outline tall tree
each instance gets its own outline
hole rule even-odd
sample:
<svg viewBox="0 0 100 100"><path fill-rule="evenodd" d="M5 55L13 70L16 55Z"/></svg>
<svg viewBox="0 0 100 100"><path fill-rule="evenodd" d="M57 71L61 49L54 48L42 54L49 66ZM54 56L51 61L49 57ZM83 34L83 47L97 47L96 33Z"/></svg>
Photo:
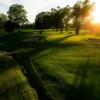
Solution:
<svg viewBox="0 0 100 100"><path fill-rule="evenodd" d="M7 11L9 20L19 25L19 26L27 22L28 21L26 15L27 11L26 13L26 10L25 10L23 5L16 4L12 4L14 5L11 5L8 12Z"/></svg>
<svg viewBox="0 0 100 100"><path fill-rule="evenodd" d="M52 21L51 17L51 13L49 12L45 12L45 16L43 18L43 28L46 29L51 28L51 19Z"/></svg>
<svg viewBox="0 0 100 100"><path fill-rule="evenodd" d="M3 28L4 25L7 20L7 16L5 14L1 13L0 14L0 28Z"/></svg>
<svg viewBox="0 0 100 100"><path fill-rule="evenodd" d="M75 30L76 34L80 34L79 33L81 22L81 13L82 1L78 1L74 4L73 9L72 15L73 13L73 19L74 25L76 29Z"/></svg>
<svg viewBox="0 0 100 100"><path fill-rule="evenodd" d="M68 28L68 24L71 18L71 8L68 4L66 7L59 9L58 13L59 11L59 25L61 32L61 34L63 30L62 30L65 25L66 29L66 32Z"/></svg>
<svg viewBox="0 0 100 100"><path fill-rule="evenodd" d="M70 6L66 6L67 7L61 8L58 6L57 9L53 8L51 9L51 17L52 17L52 26L54 26L58 32L58 29L60 29L61 33L62 33L63 30L63 27L64 27L64 23L66 27L67 28L69 20L70 21L70 11L71 11L71 9ZM67 30L67 29L66 30Z"/></svg>
<svg viewBox="0 0 100 100"><path fill-rule="evenodd" d="M93 11L94 3L92 3L88 0L84 0L86 1L81 2L83 1L78 1L74 4L73 9L73 13L72 11L74 23L76 30L75 31L77 36L79 34L79 30L80 30L82 24L88 20L91 15L90 16L92 9Z"/></svg>
<svg viewBox="0 0 100 100"><path fill-rule="evenodd" d="M66 32L67 32L69 24L70 21L72 17L71 14L71 7L68 5L64 8L63 9L65 13L65 15L63 19L65 28L66 28Z"/></svg>
<svg viewBox="0 0 100 100"><path fill-rule="evenodd" d="M51 17L52 21L51 19L51 25L53 29L56 28L57 30L56 23L56 18L55 14L57 10L54 8L52 8L51 11Z"/></svg>
<svg viewBox="0 0 100 100"><path fill-rule="evenodd" d="M56 29L57 32L59 28L62 34L63 25L64 23L63 24L63 19L66 13L65 12L63 9L64 8L60 8L58 5L57 9L53 9L55 8L51 9L52 23L52 24Z"/></svg>
<svg viewBox="0 0 100 100"><path fill-rule="evenodd" d="M35 28L40 29L40 35L43 31L44 16L46 15L46 12L40 12L42 13L37 14L35 20Z"/></svg>

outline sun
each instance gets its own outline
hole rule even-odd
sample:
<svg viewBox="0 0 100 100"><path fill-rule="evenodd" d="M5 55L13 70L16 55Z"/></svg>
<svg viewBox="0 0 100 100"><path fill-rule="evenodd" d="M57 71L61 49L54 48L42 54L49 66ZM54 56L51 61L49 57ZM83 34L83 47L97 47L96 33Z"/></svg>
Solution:
<svg viewBox="0 0 100 100"><path fill-rule="evenodd" d="M94 19L93 23L100 23L100 0L90 0L95 2L95 10L92 15L93 15Z"/></svg>

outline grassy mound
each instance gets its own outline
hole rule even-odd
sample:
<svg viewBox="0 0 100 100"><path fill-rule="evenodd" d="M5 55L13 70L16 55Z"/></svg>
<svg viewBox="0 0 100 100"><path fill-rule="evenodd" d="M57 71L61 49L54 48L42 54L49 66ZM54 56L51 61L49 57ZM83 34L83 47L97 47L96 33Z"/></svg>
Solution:
<svg viewBox="0 0 100 100"><path fill-rule="evenodd" d="M0 100L38 100L37 95L34 89L30 87L28 83L26 78L25 77L22 73L20 68L16 62L15 63L14 59L11 58L13 57L7 56L2 52L0 52Z"/></svg>

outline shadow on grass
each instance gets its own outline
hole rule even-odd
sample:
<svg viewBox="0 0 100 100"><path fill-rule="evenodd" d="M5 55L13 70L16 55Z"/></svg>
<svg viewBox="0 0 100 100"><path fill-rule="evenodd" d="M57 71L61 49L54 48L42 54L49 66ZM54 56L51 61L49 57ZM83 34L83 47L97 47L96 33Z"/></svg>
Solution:
<svg viewBox="0 0 100 100"><path fill-rule="evenodd" d="M95 79L93 82L93 79L90 78L93 76L91 72L89 71L93 70L92 67L94 65L91 65L90 60L89 58L88 58L85 63L80 65L76 73L76 76L74 80L73 85L77 90L77 95L76 93L77 97L77 100L100 100L99 92L96 88L96 85L93 83L95 83ZM96 65L95 67L97 67Z"/></svg>
<svg viewBox="0 0 100 100"><path fill-rule="evenodd" d="M25 58L32 56L33 54L33 56L37 54L46 50L51 49L53 50L55 48L66 48L64 47L69 48L75 46L79 46L82 44L72 43L71 42L65 43L59 43L59 42L72 36L73 36L75 35L70 35L59 39L57 39L53 41L46 41L44 37L42 42L37 42L33 43L35 42L25 43L26 48L32 47L34 48L30 51L24 54L28 57ZM23 43L23 45L24 45L24 44Z"/></svg>
<svg viewBox="0 0 100 100"><path fill-rule="evenodd" d="M65 49L65 48L69 48L74 46L80 46L81 44L76 44L76 43L62 43L62 44L56 42L48 42L48 41L44 41L39 43L26 43L28 45L28 47L26 46L26 48L30 48L31 47L32 48L33 47L33 49L30 51L26 53L25 54L28 57L32 56L33 55L33 56L41 52L45 51L45 50L49 50L49 49L54 50L56 48L57 49L57 48L60 49L61 48ZM25 48L25 47L24 47ZM24 54L24 53L23 54Z"/></svg>
<svg viewBox="0 0 100 100"><path fill-rule="evenodd" d="M29 35L31 34L27 32L27 34L25 33L16 33L6 34L5 36L1 36L0 38L0 42L1 44L4 43L6 44L2 46L0 46L0 50L4 50L9 51L7 52L13 51L19 48L23 48L25 46L26 48L26 44L22 43L23 38L24 39Z"/></svg>
<svg viewBox="0 0 100 100"><path fill-rule="evenodd" d="M49 69L49 72L48 69L44 68L42 68L40 64L39 64L33 60L32 62L33 64L36 68L36 70L38 70L39 75L40 75L42 80L44 80L48 82L49 80L55 87L54 88L55 90L54 91L58 90L56 91L59 92L59 95L63 96L63 100L80 100L82 99L78 99L79 94L80 95L77 89L71 84L66 82L62 79L56 75L55 71L52 71L51 69L51 73ZM53 97L55 95L51 93ZM52 91L51 92L54 90L52 89L51 88ZM49 90L50 92L50 89Z"/></svg>
<svg viewBox="0 0 100 100"><path fill-rule="evenodd" d="M5 36L1 37L0 36L0 41L1 43L5 43L5 45L1 46L0 49L2 50L6 50L7 52L14 51L18 49L22 48L26 49L24 48L33 48L33 49L30 53L30 54L34 54L33 55L38 53L49 48L59 48L70 47L76 45L73 43L74 44L70 43L60 44L59 42L72 36L75 36L73 35L66 36L64 37L59 39L53 40L55 41L50 41L50 42L45 40L45 39L44 37L41 43L41 41L37 42L39 41L35 42L24 43L21 41L27 37L27 36L31 34L32 33L26 33L22 32L22 33L9 34ZM44 36L39 36L42 37Z"/></svg>
<svg viewBox="0 0 100 100"><path fill-rule="evenodd" d="M85 63L81 63L77 70L75 79L74 80L73 85L75 86L76 85L78 80L81 79L81 80L83 84L84 79L87 78L87 74L90 67L89 64L89 58L88 61L87 59Z"/></svg>
<svg viewBox="0 0 100 100"><path fill-rule="evenodd" d="M69 38L76 35L77 34L70 34L72 35L65 36L65 37L54 40L53 42L57 42L58 43L64 40L65 39ZM59 35L59 34L58 33L58 35Z"/></svg>

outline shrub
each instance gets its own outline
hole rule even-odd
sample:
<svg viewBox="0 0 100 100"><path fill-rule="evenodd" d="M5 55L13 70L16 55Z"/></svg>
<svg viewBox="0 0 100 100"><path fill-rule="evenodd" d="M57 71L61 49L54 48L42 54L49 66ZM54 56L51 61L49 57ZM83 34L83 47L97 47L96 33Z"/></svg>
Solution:
<svg viewBox="0 0 100 100"><path fill-rule="evenodd" d="M16 29L17 25L9 20L4 24L4 27L5 31L9 32L8 33L12 32Z"/></svg>

